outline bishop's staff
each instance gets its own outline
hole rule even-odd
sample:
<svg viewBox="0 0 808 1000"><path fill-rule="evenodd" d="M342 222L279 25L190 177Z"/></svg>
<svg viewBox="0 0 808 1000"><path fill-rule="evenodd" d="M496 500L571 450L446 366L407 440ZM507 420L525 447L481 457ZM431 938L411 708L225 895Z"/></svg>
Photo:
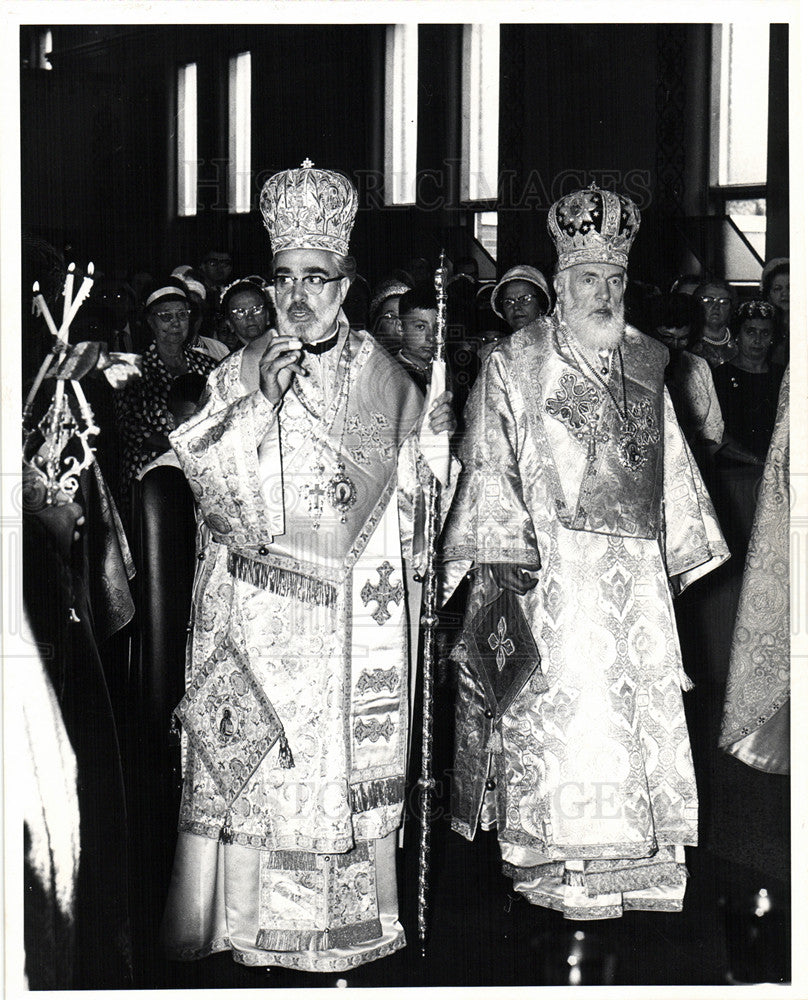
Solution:
<svg viewBox="0 0 808 1000"><path fill-rule="evenodd" d="M449 482L449 458L448 435L432 435L428 428L428 421L424 421L420 439L421 449L432 472L427 499L426 522L426 563L421 622L423 628L422 715L421 769L418 781L420 818L418 868L418 907L417 912L418 932L422 957L426 949L431 830L430 826L431 798L436 783L432 775L433 714L433 696L437 619L437 572L435 548L440 531L440 503L441 487ZM437 303L437 316L429 392L425 412L429 412L436 399L444 392L446 380L444 353L446 322L447 276L445 264L445 252L441 251L439 266L434 275Z"/></svg>

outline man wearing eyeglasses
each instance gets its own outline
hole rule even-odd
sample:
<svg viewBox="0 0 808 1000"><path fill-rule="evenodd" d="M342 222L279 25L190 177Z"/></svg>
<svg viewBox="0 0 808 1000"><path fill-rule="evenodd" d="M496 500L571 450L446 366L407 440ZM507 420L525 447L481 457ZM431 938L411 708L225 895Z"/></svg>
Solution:
<svg viewBox="0 0 808 1000"><path fill-rule="evenodd" d="M425 421L435 434L453 429L448 392L425 417L423 397L390 355L367 333L352 331L341 307L356 269L347 244L357 207L357 193L348 178L305 164L274 176L263 187L261 208L272 246L276 326L253 338L221 364L208 382L209 398L203 410L171 437L212 538L198 569L184 697L176 712L185 736L183 793L175 867L163 927L168 953L190 959L226 949L241 963L335 973L384 956L404 945L396 894L395 836L402 819L408 733L408 610L419 606L409 580L423 562L420 438Z"/></svg>

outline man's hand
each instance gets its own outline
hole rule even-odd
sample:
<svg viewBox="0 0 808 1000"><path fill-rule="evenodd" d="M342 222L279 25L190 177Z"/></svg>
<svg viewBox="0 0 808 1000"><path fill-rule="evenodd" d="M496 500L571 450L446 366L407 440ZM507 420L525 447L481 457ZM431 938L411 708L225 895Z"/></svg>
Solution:
<svg viewBox="0 0 808 1000"><path fill-rule="evenodd" d="M524 595L536 586L538 579L536 575L537 569L508 564L486 563L480 568L486 568L495 585L501 589L512 591L520 595Z"/></svg>
<svg viewBox="0 0 808 1000"><path fill-rule="evenodd" d="M305 375L305 371L299 363L301 356L302 342L296 338L285 336L276 336L270 342L259 364L260 384L262 392L272 405L277 405L283 398L295 374Z"/></svg>
<svg viewBox="0 0 808 1000"><path fill-rule="evenodd" d="M435 434L447 432L452 436L457 426L457 421L451 406L453 395L451 391L446 390L436 399L435 403L428 416L429 423L431 431Z"/></svg>

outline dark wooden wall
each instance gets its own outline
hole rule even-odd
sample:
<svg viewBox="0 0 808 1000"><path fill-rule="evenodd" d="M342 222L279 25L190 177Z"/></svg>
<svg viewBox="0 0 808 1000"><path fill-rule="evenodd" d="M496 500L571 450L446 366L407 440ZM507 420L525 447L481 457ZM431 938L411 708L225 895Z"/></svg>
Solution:
<svg viewBox="0 0 808 1000"><path fill-rule="evenodd" d="M409 208L384 208L381 202L384 104L384 25L209 26L54 26L53 71L22 70L23 230L72 248L76 259L91 258L109 274L145 269L159 276L181 262L196 263L213 244L233 250L236 273L267 269L269 247L258 212L234 217L226 209L227 109L227 60L248 48L253 58L252 147L254 198L268 175L310 157L316 164L344 170L358 182L361 206L352 243L361 270L372 282L416 254L433 258L441 245L454 255L470 253L471 213L459 203L461 25L425 25L420 28L419 91L419 204ZM498 271L520 261L549 266L553 253L545 229L548 205L561 194L594 180L633 196L644 215L632 260L633 277L662 284L689 263L670 220L707 212L709 25L525 25L501 27L500 196ZM200 212L195 218L174 216L173 122L176 67L189 60L198 63ZM769 161L769 192L777 252L788 252L787 137L783 115L788 74L782 56L771 67L777 145ZM34 29L25 28L20 43L24 55ZM787 28L776 36L787 47Z"/></svg>

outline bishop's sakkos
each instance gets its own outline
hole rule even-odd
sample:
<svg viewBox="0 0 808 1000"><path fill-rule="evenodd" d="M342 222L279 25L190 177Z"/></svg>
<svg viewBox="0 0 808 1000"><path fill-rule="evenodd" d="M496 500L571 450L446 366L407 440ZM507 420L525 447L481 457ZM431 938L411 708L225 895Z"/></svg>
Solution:
<svg viewBox="0 0 808 1000"><path fill-rule="evenodd" d="M548 226L558 252L556 309L497 345L486 361L467 404L463 470L444 536L449 592L467 569L475 568L471 602L457 654L460 663L452 824L464 837L496 826L506 873L530 901L579 919L620 916L627 909L680 910L685 888L684 846L697 844L697 793L681 694L690 685L683 671L672 605L673 595L724 561L728 555L714 512L665 390L667 348L624 323L623 304L628 254L641 220L633 201L595 187L565 196L550 209Z"/></svg>
<svg viewBox="0 0 808 1000"><path fill-rule="evenodd" d="M196 581L184 698L177 710L184 732L184 781L177 852L163 935L171 954L192 959L228 949L240 963L339 971L384 956L405 944L398 915L394 834L402 820L408 726L408 632L405 588L419 559L416 525L423 501L420 437L424 421L435 433L450 427L449 393L424 417L424 395L369 334L351 330L341 307L356 268L347 243L357 208L357 193L346 176L304 165L275 175L264 186L260 204L271 240L277 325L225 360L210 377L205 408L171 436L211 539L202 554Z"/></svg>

